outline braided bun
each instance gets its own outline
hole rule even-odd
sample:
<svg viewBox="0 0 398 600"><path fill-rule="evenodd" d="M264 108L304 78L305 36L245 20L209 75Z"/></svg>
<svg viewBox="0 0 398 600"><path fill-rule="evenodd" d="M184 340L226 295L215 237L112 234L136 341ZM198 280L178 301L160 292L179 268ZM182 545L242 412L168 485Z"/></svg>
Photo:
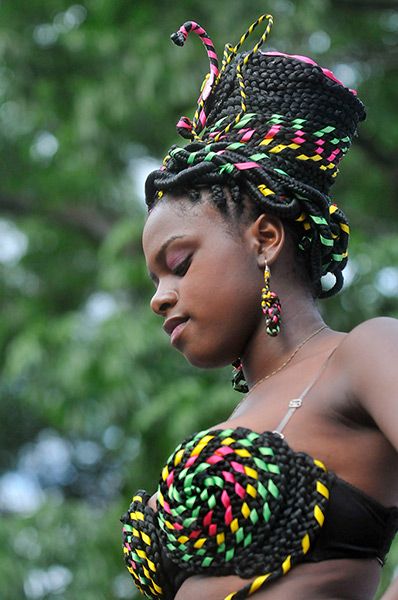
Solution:
<svg viewBox="0 0 398 600"><path fill-rule="evenodd" d="M163 167L149 175L146 184L146 201L150 211L165 193L172 194L183 191L192 199L191 191L209 187L211 200L222 212L226 212L226 202L219 203L219 186L230 188L233 203L238 207L237 213L242 212L243 196L248 197L254 214L265 212L279 217L298 233L298 250L303 254L315 296L326 297L338 292L343 283L342 271L346 265L349 228L345 214L329 199L329 190L338 173L338 164L349 149L359 122L365 118L364 106L353 91L346 88L331 73L305 57L290 56L276 52L263 53L257 44L250 52L237 54L232 47L205 100L201 94L193 122L183 116L178 125L193 141L183 148L174 145L165 158ZM328 273L334 274L335 284L328 292L322 289L321 278ZM212 75L214 80L215 60L212 51Z"/></svg>

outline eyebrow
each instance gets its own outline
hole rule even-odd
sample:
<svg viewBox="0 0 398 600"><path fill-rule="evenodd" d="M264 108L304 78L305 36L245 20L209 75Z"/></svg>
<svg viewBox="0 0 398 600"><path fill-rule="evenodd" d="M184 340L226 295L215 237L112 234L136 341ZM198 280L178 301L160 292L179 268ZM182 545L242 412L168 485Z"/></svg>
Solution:
<svg viewBox="0 0 398 600"><path fill-rule="evenodd" d="M164 242L158 252L156 253L155 260L157 263L160 260L166 251L169 245L174 241L178 239L181 239L187 237L184 235L173 235ZM148 271L148 275L152 281L156 282L158 281L155 275L150 271Z"/></svg>

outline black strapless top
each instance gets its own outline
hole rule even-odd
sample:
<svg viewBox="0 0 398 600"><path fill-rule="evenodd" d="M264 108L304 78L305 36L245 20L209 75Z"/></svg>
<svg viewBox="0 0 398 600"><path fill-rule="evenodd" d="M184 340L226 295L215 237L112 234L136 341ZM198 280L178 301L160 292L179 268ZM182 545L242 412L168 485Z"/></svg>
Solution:
<svg viewBox="0 0 398 600"><path fill-rule="evenodd" d="M175 449L163 470L159 487L156 513L147 505L149 494L137 492L127 513L122 517L125 561L139 590L150 598L173 599L183 580L194 574L204 573L210 576L235 574L250 581L242 589L227 596L226 600L245 598L290 570L295 564L341 558L373 558L383 563L398 527L398 507L387 508L325 469L321 462L304 453L293 451L277 432L256 433L249 429L239 428L207 430L190 437Z"/></svg>
<svg viewBox="0 0 398 600"><path fill-rule="evenodd" d="M384 506L354 486L341 479L336 477L331 489L329 505L326 514L325 522L313 547L305 559L306 562L316 562L330 559L345 558L367 558L376 559L382 566L398 528L398 508Z"/></svg>

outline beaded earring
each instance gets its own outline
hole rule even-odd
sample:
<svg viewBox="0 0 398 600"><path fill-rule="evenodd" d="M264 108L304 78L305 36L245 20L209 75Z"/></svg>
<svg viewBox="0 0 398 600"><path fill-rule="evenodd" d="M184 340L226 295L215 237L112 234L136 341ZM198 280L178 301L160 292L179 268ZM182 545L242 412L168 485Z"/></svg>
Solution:
<svg viewBox="0 0 398 600"><path fill-rule="evenodd" d="M261 306L263 314L265 315L266 329L267 334L273 337L277 336L280 331L281 317L281 305L280 300L276 293L272 292L270 289L269 283L271 275L267 262L265 260L264 279L264 286L261 293Z"/></svg>
<svg viewBox="0 0 398 600"><path fill-rule="evenodd" d="M265 316L267 334L273 337L277 336L280 331L281 317L281 305L280 300L276 293L272 292L270 289L269 283L271 275L267 262L265 260L264 279L264 286L261 293L261 305L262 311ZM234 390L243 393L247 393L249 389L243 373L242 363L239 358L232 363L233 368L232 375L232 386Z"/></svg>

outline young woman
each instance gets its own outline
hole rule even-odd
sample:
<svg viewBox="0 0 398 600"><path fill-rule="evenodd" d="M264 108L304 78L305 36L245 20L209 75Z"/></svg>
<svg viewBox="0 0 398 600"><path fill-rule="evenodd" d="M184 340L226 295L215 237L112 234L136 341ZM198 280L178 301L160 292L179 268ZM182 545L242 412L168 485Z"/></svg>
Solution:
<svg viewBox="0 0 398 600"><path fill-rule="evenodd" d="M363 323L348 334L334 331L325 324L314 301L341 290L349 232L344 214L327 195L338 165L365 115L362 103L329 72L307 58L260 51L273 20L265 15L252 25L236 47L227 46L220 71L215 51L205 31L193 22L186 23L172 39L182 45L191 30L200 35L210 58L210 74L205 80L193 121L183 117L177 127L192 142L184 148L172 147L161 169L149 175L146 187L149 214L142 237L149 273L157 287L150 306L161 318L172 345L195 366L212 368L234 363L234 385L246 395L227 421L189 437L174 451L163 470L157 494L137 493L123 520L126 563L138 588L150 598L212 599L253 597L272 600L373 599L381 568L398 525L398 473L397 469L398 415L396 404L398 345L398 323L384 317ZM267 28L251 52L239 54L239 48L254 28L265 20ZM334 282L324 287L327 274Z"/></svg>

